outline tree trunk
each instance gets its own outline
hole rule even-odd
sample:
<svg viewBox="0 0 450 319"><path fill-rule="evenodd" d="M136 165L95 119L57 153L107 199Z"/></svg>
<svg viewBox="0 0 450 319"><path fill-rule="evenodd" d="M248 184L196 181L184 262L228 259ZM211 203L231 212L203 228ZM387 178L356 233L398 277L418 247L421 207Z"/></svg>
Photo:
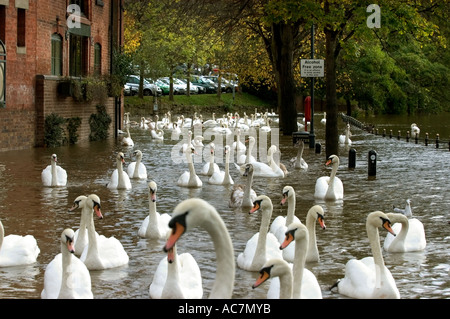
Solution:
<svg viewBox="0 0 450 319"><path fill-rule="evenodd" d="M292 25L282 23L272 24L272 45L273 63L276 75L278 103L279 123L280 130L282 131L283 135L292 135L292 133L298 131L297 122L297 112L295 102L295 83L293 71L293 54L294 50L293 39L294 35Z"/></svg>
<svg viewBox="0 0 450 319"><path fill-rule="evenodd" d="M332 30L332 26L327 25L325 28L326 46L325 69L326 67L326 113L327 117L326 126L326 158L333 154L338 155L338 117L337 106L336 83L336 56L337 32Z"/></svg>

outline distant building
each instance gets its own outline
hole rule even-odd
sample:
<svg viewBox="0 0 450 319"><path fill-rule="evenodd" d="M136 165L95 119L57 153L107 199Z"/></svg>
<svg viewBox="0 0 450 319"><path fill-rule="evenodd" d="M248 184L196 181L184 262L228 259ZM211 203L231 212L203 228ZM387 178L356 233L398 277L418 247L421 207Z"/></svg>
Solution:
<svg viewBox="0 0 450 319"><path fill-rule="evenodd" d="M23 149L44 146L44 130L45 118L53 113L65 119L80 118L81 123L77 131L78 141L88 140L90 132L89 119L92 114L97 113L97 105L102 104L112 120L107 136L114 137L122 122L123 100L120 93L111 94L110 77L113 67L113 48L119 48L123 42L123 0L0 0L0 151ZM88 79L103 79L99 86L89 94L80 95L76 88L85 88L90 84L85 84Z"/></svg>

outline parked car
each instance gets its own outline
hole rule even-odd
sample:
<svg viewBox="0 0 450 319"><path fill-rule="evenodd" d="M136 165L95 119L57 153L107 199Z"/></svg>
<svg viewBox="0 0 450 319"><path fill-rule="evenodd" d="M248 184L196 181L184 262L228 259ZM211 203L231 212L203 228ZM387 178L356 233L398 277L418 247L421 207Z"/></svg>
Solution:
<svg viewBox="0 0 450 319"><path fill-rule="evenodd" d="M192 75L191 78L191 83L204 87L206 91L205 93L217 93L217 85L213 82L207 79L202 76Z"/></svg>
<svg viewBox="0 0 450 319"><path fill-rule="evenodd" d="M192 95L192 93L197 94L202 94L206 93L206 88L196 84L191 81L190 82L190 90ZM181 81L187 85L187 80L185 79L180 79L180 81Z"/></svg>
<svg viewBox="0 0 450 319"><path fill-rule="evenodd" d="M173 78L174 85L175 84L182 86L185 90L186 93L187 91L187 82L186 82L182 80L177 78ZM190 91L190 94L198 94L198 91L196 87L191 86L189 87Z"/></svg>
<svg viewBox="0 0 450 319"><path fill-rule="evenodd" d="M162 94L164 95L168 95L170 92L170 88L169 84L164 81L160 79L157 79L155 82L156 85L162 90Z"/></svg>
<svg viewBox="0 0 450 319"><path fill-rule="evenodd" d="M124 87L124 95L126 96L130 96L131 94L131 87L129 85L125 84Z"/></svg>
<svg viewBox="0 0 450 319"><path fill-rule="evenodd" d="M137 95L139 90L139 85L140 77L135 75L128 75L126 85L130 87L131 94L129 95ZM143 92L144 96L156 95L157 96L162 94L162 92L158 92L157 86L144 79L143 82Z"/></svg>
<svg viewBox="0 0 450 319"><path fill-rule="evenodd" d="M149 78L147 79L146 79L150 84L153 88L152 90L153 94L151 95L154 95L156 91L156 97L157 96L161 96L162 94L162 89L157 85L156 84L154 80Z"/></svg>
<svg viewBox="0 0 450 319"><path fill-rule="evenodd" d="M177 84L174 78L173 85L173 94L178 95L186 94L186 90L185 86ZM164 77L162 78L159 79L168 85L170 85L170 81L169 77Z"/></svg>
<svg viewBox="0 0 450 319"><path fill-rule="evenodd" d="M233 90L233 85L236 93L238 90L238 86L236 82L234 80L233 83L224 77L223 78L222 76L221 81L222 92L231 93ZM218 85L218 76L205 76L205 78L209 79Z"/></svg>

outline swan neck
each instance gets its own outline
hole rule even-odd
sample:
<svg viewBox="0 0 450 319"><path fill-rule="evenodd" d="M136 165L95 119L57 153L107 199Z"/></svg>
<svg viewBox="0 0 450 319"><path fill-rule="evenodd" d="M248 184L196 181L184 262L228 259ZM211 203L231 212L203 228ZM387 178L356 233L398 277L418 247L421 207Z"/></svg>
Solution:
<svg viewBox="0 0 450 319"><path fill-rule="evenodd" d="M251 198L250 197L251 189L253 181L253 172L250 172L247 176L247 178L243 196L243 201L242 206L252 206Z"/></svg>
<svg viewBox="0 0 450 319"><path fill-rule="evenodd" d="M300 299L301 295L301 287L306 259L306 255L308 244L308 238L304 238L298 241L296 237L295 246L294 258L293 267L293 298Z"/></svg>
<svg viewBox="0 0 450 319"><path fill-rule="evenodd" d="M209 296L210 299L231 299L233 290L235 274L235 263L233 246L226 226L217 213L213 213L208 221L203 226L205 230L209 233L214 244L216 255L216 260L217 264L216 273L214 284Z"/></svg>
<svg viewBox="0 0 450 319"><path fill-rule="evenodd" d="M56 162L52 160L51 165L52 183L51 181L52 185L52 186L56 186L57 184L57 167Z"/></svg>
<svg viewBox="0 0 450 319"><path fill-rule="evenodd" d="M394 247L394 245L404 245L405 243L406 237L409 230L409 222L407 218L402 218L400 222L402 226L400 232L396 235L391 244L391 247Z"/></svg>
<svg viewBox="0 0 450 319"><path fill-rule="evenodd" d="M2 223L1 222L0 220L0 251L3 243L4 237L4 228Z"/></svg>
<svg viewBox="0 0 450 319"><path fill-rule="evenodd" d="M97 237L96 237L94 221L93 212L90 208L86 207L82 209L86 211L82 213L86 214L86 225L88 233L88 240L89 238L88 247L88 255L95 254L97 255L98 253Z"/></svg>
<svg viewBox="0 0 450 319"><path fill-rule="evenodd" d="M295 194L292 195L288 197L288 209L286 219L285 226L288 226L293 222L295 213L295 209L296 201Z"/></svg>
<svg viewBox="0 0 450 319"><path fill-rule="evenodd" d="M379 274L380 275L384 274L385 268L384 260L382 254L381 248L378 228L373 226L369 224L367 224L366 229L371 248L373 257L374 258L374 262L376 266L376 273L377 279L376 277L376 282L377 282L381 281L380 280Z"/></svg>
<svg viewBox="0 0 450 319"><path fill-rule="evenodd" d="M67 289L70 289L69 285L68 287L68 282L70 282L69 278L72 274L72 271L70 266L71 262L72 255L68 250L65 244L61 242L62 265L62 277L60 293Z"/></svg>
<svg viewBox="0 0 450 319"><path fill-rule="evenodd" d="M306 226L308 230L308 242L307 257L307 261L318 261L318 256L319 256L316 238L316 213L310 212L312 213L308 213L306 221Z"/></svg>
<svg viewBox="0 0 450 319"><path fill-rule="evenodd" d="M286 272L286 273L280 276L279 275L280 285L280 294L279 299L292 299L293 289L293 279L292 272Z"/></svg>

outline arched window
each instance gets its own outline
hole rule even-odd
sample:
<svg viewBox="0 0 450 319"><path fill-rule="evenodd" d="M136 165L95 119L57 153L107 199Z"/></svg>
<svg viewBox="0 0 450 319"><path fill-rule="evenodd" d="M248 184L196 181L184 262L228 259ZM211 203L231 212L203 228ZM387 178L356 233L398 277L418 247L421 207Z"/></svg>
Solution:
<svg viewBox="0 0 450 319"><path fill-rule="evenodd" d="M101 46L99 43L95 43L94 48L94 75L101 75Z"/></svg>
<svg viewBox="0 0 450 319"><path fill-rule="evenodd" d="M62 37L58 34L54 33L56 34L52 34L51 41L51 74L61 76L62 74Z"/></svg>

